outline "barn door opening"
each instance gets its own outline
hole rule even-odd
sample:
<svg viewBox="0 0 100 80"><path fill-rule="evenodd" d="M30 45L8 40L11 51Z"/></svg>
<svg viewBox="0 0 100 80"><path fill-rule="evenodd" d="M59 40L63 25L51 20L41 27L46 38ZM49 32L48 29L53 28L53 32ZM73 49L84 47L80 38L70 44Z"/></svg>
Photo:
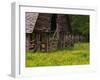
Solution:
<svg viewBox="0 0 100 80"><path fill-rule="evenodd" d="M53 14L51 20L51 31L53 31L53 33L56 29L56 21L57 15L55 14Z"/></svg>

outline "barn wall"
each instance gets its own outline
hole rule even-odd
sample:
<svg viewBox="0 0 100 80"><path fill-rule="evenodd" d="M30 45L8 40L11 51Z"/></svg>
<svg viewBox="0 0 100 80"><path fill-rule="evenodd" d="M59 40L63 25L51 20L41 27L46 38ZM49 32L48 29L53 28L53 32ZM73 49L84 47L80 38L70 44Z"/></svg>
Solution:
<svg viewBox="0 0 100 80"><path fill-rule="evenodd" d="M30 34L26 33L26 50L29 50L32 45L33 44L29 42L32 41L32 37L31 39L32 35L30 35L33 33L37 36L34 37L35 43L35 47L33 48L32 49L36 51L50 51L58 49L58 48L61 49L71 45L72 44L72 40L70 35L66 33L71 31L69 29L70 26L69 23L70 25L69 21L68 16L63 14L55 14L57 15L44 13L39 13L37 20L35 24L33 32ZM51 24L52 20L52 17L54 21L55 20L54 25ZM56 27L54 29L56 30L51 29L52 27ZM54 39L51 38L55 35ZM33 21L32 19L31 21ZM54 16L56 17L53 17Z"/></svg>
<svg viewBox="0 0 100 80"><path fill-rule="evenodd" d="M31 42L31 35L27 33L26 36L26 50L29 50L31 45L30 40Z"/></svg>
<svg viewBox="0 0 100 80"><path fill-rule="evenodd" d="M34 31L38 31L47 32L50 30L51 20L51 18L52 14L42 13L40 13L36 22L36 24L34 30Z"/></svg>
<svg viewBox="0 0 100 80"><path fill-rule="evenodd" d="M69 24L68 22L67 15L63 14L58 14L57 17L56 22L57 20L57 26L59 30L59 31L63 31L68 32L70 30L68 29L69 27L68 23Z"/></svg>

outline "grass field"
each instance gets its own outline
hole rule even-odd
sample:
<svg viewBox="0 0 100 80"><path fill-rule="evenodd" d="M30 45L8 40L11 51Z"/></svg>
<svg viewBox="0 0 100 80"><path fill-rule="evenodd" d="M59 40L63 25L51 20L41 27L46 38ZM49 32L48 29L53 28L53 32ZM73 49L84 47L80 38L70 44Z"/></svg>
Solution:
<svg viewBox="0 0 100 80"><path fill-rule="evenodd" d="M46 53L42 52L38 52L34 53L30 52L26 52L26 67L30 67L41 66L59 66L63 65L61 66L68 65L77 65L82 64L80 65L85 64L89 64L89 43L78 43L76 44L75 44L73 48L66 48L62 50L58 50L51 52L46 52L48 53L44 52Z"/></svg>

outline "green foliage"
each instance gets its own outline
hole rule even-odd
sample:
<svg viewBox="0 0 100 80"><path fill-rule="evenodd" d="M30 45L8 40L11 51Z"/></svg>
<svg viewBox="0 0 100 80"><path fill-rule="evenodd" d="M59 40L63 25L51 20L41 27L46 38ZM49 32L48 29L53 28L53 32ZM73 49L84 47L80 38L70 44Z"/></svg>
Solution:
<svg viewBox="0 0 100 80"><path fill-rule="evenodd" d="M72 30L73 34L77 34L82 35L86 38L87 38L88 41L89 35L89 16L87 15L70 15L71 22Z"/></svg>
<svg viewBox="0 0 100 80"><path fill-rule="evenodd" d="M46 53L42 52L35 52L37 53L27 52L26 55L26 67L30 67L41 66L57 66L70 65L74 65L85 64L89 64L89 43L78 43L76 44L75 44L73 48L67 48L60 50L58 50L50 52L44 52Z"/></svg>

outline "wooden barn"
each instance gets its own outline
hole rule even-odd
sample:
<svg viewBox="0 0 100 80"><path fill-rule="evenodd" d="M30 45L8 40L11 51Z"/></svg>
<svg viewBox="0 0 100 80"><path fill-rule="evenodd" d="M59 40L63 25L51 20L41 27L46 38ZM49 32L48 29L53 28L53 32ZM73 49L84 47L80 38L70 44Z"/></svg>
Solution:
<svg viewBox="0 0 100 80"><path fill-rule="evenodd" d="M71 34L72 31L71 28L69 17L69 15L61 14L54 14L40 13L26 12L25 14L26 32L26 50L39 51L52 51L57 49L61 49L67 47L69 47L73 45L73 38Z"/></svg>

